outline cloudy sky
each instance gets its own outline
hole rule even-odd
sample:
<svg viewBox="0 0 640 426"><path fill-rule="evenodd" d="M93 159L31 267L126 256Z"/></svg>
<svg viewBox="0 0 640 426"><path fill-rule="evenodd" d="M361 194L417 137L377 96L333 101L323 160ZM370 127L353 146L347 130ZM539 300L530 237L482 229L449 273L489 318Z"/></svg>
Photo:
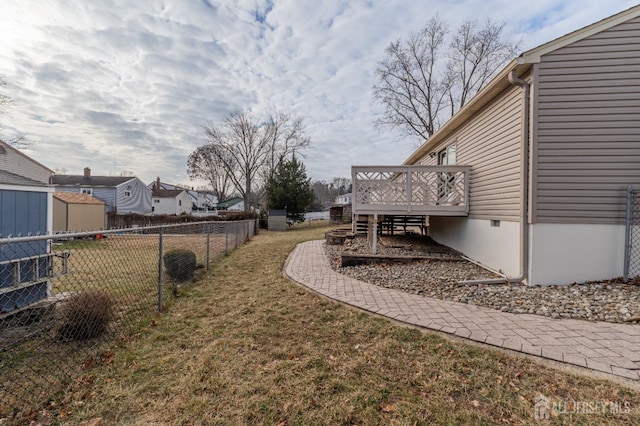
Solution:
<svg viewBox="0 0 640 426"><path fill-rule="evenodd" d="M86 165L102 176L130 170L147 183L160 176L165 182L191 184L185 171L188 154L203 143L203 124L220 121L232 111L242 109L263 110L271 106L303 117L312 142L304 160L308 175L316 180L349 175L351 164L400 164L412 151L416 143L391 132L376 132L372 123L382 111L371 96L375 67L390 42L418 30L436 13L455 28L463 18L492 19L506 22L505 36L513 40L523 38L523 51L636 5L636 1L608 0L540 0L525 3L507 0L89 0L0 0L0 73L9 85L9 94L17 101L0 114L0 135L25 134L32 143L24 152L51 168L78 175Z"/></svg>

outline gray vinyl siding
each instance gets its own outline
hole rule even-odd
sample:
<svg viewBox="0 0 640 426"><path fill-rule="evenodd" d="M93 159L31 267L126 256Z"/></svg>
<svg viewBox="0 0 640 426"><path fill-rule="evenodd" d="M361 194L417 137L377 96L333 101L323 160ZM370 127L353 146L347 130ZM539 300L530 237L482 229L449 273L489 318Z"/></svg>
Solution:
<svg viewBox="0 0 640 426"><path fill-rule="evenodd" d="M625 204L625 189L627 184L640 185L640 19L636 18L542 56L538 71L537 115L538 121L535 136L537 163L535 167L533 203L534 223L587 223L624 224Z"/></svg>
<svg viewBox="0 0 640 426"><path fill-rule="evenodd" d="M49 184L49 179L53 172L17 152L11 146L7 146L0 150L0 170L4 170L11 173L37 181L45 184Z"/></svg>
<svg viewBox="0 0 640 426"><path fill-rule="evenodd" d="M118 214L138 213L139 214L150 214L152 210L152 192L139 178L135 178L120 185L116 189L116 206ZM125 191L131 191L131 196L125 196Z"/></svg>
<svg viewBox="0 0 640 426"><path fill-rule="evenodd" d="M56 186L56 191L75 192L79 192L83 189L87 188L91 188L92 192L92 196L102 201L106 204L105 213L115 212L118 214L136 213L141 214L150 214L152 202L151 190L138 178L134 178L121 184L116 187L93 186L87 185L81 186ZM126 196L124 191L131 191L131 196Z"/></svg>
<svg viewBox="0 0 640 426"><path fill-rule="evenodd" d="M456 143L456 165L470 165L469 197L470 218L479 219L519 221L520 213L520 147L522 127L522 89L516 86L509 88L460 127L433 151L437 152L451 144ZM437 158L426 155L420 163L424 165L437 165Z"/></svg>
<svg viewBox="0 0 640 426"><path fill-rule="evenodd" d="M116 189L107 187L93 187L92 190L92 196L104 202L106 206L105 210L107 213L115 211L115 207Z"/></svg>

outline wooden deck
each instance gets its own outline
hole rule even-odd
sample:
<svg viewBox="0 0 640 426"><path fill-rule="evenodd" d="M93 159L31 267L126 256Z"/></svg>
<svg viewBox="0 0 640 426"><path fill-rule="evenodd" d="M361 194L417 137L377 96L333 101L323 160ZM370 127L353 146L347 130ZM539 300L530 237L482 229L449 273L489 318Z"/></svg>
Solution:
<svg viewBox="0 0 640 426"><path fill-rule="evenodd" d="M438 216L467 216L469 212L468 196L469 192L469 166L352 166L353 198L353 214L360 214Z"/></svg>

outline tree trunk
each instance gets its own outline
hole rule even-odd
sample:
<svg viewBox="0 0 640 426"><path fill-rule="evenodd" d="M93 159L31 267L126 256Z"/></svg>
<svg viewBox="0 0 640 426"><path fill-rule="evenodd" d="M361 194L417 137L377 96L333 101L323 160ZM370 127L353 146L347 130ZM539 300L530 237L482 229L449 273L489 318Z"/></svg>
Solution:
<svg viewBox="0 0 640 426"><path fill-rule="evenodd" d="M251 189L252 183L251 178L249 173L246 173L245 180L245 189L244 210L246 212L250 212L251 210L251 203L252 193Z"/></svg>

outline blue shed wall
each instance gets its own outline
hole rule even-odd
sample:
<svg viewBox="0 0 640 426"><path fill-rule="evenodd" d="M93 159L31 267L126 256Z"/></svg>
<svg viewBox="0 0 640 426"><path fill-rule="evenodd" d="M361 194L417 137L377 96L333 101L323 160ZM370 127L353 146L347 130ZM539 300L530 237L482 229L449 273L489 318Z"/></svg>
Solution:
<svg viewBox="0 0 640 426"><path fill-rule="evenodd" d="M3 237L33 234L45 234L47 230L47 216L48 212L47 193L26 191L0 190L0 233ZM6 290L16 285L12 271L15 266L11 263L0 264L0 313L9 312L36 302L47 297L48 288L46 280L42 282L41 277L47 277L49 272L48 257L25 260L16 263L20 271L20 285L24 283L37 282L31 285L10 291ZM25 243L10 243L0 244L0 262L38 256L47 254L47 245L46 241ZM34 276L34 264L36 264L39 278Z"/></svg>
<svg viewBox="0 0 640 426"><path fill-rule="evenodd" d="M6 237L10 235L15 236L41 233L42 234L47 233L47 193L24 191L0 190L0 235Z"/></svg>

